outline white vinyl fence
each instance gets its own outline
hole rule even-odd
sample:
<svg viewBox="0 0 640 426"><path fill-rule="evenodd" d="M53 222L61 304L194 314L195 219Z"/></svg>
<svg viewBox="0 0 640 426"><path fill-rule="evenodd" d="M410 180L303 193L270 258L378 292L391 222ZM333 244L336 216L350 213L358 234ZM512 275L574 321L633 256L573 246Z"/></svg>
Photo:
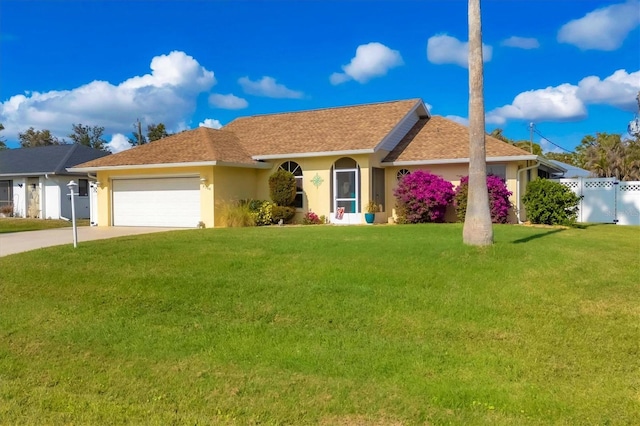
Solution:
<svg viewBox="0 0 640 426"><path fill-rule="evenodd" d="M614 223L620 225L640 225L640 181L619 181L614 178L573 178L569 179L557 179L560 183L568 187L581 198L578 215L577 222L604 223Z"/></svg>

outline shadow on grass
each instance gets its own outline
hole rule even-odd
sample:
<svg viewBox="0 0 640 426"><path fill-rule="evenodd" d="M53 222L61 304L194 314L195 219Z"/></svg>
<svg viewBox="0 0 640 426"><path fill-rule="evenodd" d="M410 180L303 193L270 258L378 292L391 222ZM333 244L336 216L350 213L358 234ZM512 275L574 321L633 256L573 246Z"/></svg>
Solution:
<svg viewBox="0 0 640 426"><path fill-rule="evenodd" d="M523 238L515 240L511 243L516 244L525 243L530 241L533 240L551 235L560 232L567 230L564 228L560 228L558 229L554 229L547 232L537 234L533 235Z"/></svg>

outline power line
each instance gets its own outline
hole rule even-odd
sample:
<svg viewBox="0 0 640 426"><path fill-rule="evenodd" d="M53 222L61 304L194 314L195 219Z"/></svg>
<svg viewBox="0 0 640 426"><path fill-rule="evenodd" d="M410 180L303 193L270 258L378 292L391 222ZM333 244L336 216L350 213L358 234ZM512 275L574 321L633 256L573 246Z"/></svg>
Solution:
<svg viewBox="0 0 640 426"><path fill-rule="evenodd" d="M568 153L573 153L573 151L570 151L559 145L555 143L545 136L540 133L535 127L532 123L531 127L535 133L544 139L552 145Z"/></svg>

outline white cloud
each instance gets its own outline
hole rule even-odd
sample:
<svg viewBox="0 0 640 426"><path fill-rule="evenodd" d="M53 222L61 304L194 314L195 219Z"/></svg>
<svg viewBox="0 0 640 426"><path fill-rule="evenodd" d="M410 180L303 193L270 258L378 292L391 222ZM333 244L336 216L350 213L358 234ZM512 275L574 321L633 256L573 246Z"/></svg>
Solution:
<svg viewBox="0 0 640 426"><path fill-rule="evenodd" d="M298 99L303 97L303 92L292 90L281 84L277 83L273 77L263 76L262 79L255 81L250 80L248 77L243 77L238 80L245 93L252 95L274 98L289 98Z"/></svg>
<svg viewBox="0 0 640 426"><path fill-rule="evenodd" d="M507 105L493 110L488 113L486 119L487 123L502 125L509 119L523 119L535 121L572 121L581 119L587 116L587 112L584 104L577 96L577 86L569 84L563 84L556 87L548 87L544 89L532 90L518 94L514 99L511 105Z"/></svg>
<svg viewBox="0 0 640 426"><path fill-rule="evenodd" d="M635 98L640 89L640 70L632 73L627 73L626 70L617 70L612 75L607 77L603 80L596 76L590 76L583 79L578 83L578 95L585 103L600 104L608 104L630 112L635 112L637 107Z"/></svg>
<svg viewBox="0 0 640 426"><path fill-rule="evenodd" d="M206 127L215 129L219 129L223 126L222 125L219 120L208 118L201 122L199 123L199 127Z"/></svg>
<svg viewBox="0 0 640 426"><path fill-rule="evenodd" d="M518 48L525 49L535 49L540 47L539 41L535 38L528 38L513 36L509 38L502 41L501 44L503 46Z"/></svg>
<svg viewBox="0 0 640 426"><path fill-rule="evenodd" d="M640 0L629 0L624 3L616 4L593 11L581 18L573 20L562 26L558 33L557 40L562 43L572 44L583 50L598 50L611 51L619 48L629 33L640 24Z"/></svg>
<svg viewBox="0 0 640 426"><path fill-rule="evenodd" d="M107 149L113 153L116 153L130 149L132 146L130 145L126 136L120 133L115 133L112 137L111 141L106 144Z"/></svg>
<svg viewBox="0 0 640 426"><path fill-rule="evenodd" d="M386 75L389 70L398 66L403 65L403 60L400 54L397 50L393 50L382 44L377 42L372 42L357 47L355 56L351 59L350 63L342 66L344 73L333 73L330 77L330 82L335 85L343 83L352 79L360 83L365 83L373 78Z"/></svg>
<svg viewBox="0 0 640 426"><path fill-rule="evenodd" d="M468 57L469 51L468 42L463 42L453 37L443 34L429 37L427 45L427 57L430 62L436 64L455 64L468 69ZM492 47L487 45L483 44L483 62L489 62L492 57Z"/></svg>
<svg viewBox="0 0 640 426"><path fill-rule="evenodd" d="M232 94L222 95L224 94L213 94L209 96L209 104L214 107L225 109L234 110L246 108L248 106L248 102L244 99L236 96Z"/></svg>
<svg viewBox="0 0 640 426"><path fill-rule="evenodd" d="M216 82L213 72L204 68L192 57L180 51L174 51L166 55L154 57L151 62L151 73L130 78L116 85L109 82L97 80L76 88L68 90L43 92L28 92L14 96L0 104L0 120L6 128L5 135L9 138L16 138L17 134L32 126L37 129L47 129L60 138L70 134L72 123L105 126L105 134L127 133L131 131L132 125L138 117L145 124L163 122L168 129L173 130L195 111L197 95L210 89Z"/></svg>
<svg viewBox="0 0 640 426"><path fill-rule="evenodd" d="M584 118L587 114L586 105L591 104L608 105L632 112L635 111L635 97L640 89L640 70L629 74L624 70L618 70L603 80L595 76L590 76L583 79L576 85L565 83L558 86L524 92L516 96L511 104L490 111L487 115L487 122L500 125L505 123L507 119L518 119L536 121L572 121Z"/></svg>
<svg viewBox="0 0 640 426"><path fill-rule="evenodd" d="M453 121L463 125L466 126L470 125L469 124L469 119L464 117L453 115L449 115L444 118L446 118Z"/></svg>

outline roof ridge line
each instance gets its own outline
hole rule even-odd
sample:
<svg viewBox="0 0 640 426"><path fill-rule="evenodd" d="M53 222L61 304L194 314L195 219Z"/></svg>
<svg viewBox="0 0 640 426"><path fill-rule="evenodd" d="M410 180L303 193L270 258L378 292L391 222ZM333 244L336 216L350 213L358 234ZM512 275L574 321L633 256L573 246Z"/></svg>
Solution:
<svg viewBox="0 0 640 426"><path fill-rule="evenodd" d="M64 167L67 161L71 156L76 149L79 144L73 143L72 143L70 148L67 153L62 159L60 163L58 164L54 170L54 173L58 173L61 171L66 171L66 167Z"/></svg>
<svg viewBox="0 0 640 426"><path fill-rule="evenodd" d="M402 99L383 101L373 102L361 104L353 104L338 106L323 107L319 108L301 110L295 111L279 112L259 114L250 115L238 117L233 120L229 123L227 125L234 121L249 118L270 116L279 115L283 115L313 112L341 109L346 108L361 107L394 103L401 102L418 101L422 101L422 99L418 97L416 98L412 98ZM218 130L225 130L226 125Z"/></svg>

